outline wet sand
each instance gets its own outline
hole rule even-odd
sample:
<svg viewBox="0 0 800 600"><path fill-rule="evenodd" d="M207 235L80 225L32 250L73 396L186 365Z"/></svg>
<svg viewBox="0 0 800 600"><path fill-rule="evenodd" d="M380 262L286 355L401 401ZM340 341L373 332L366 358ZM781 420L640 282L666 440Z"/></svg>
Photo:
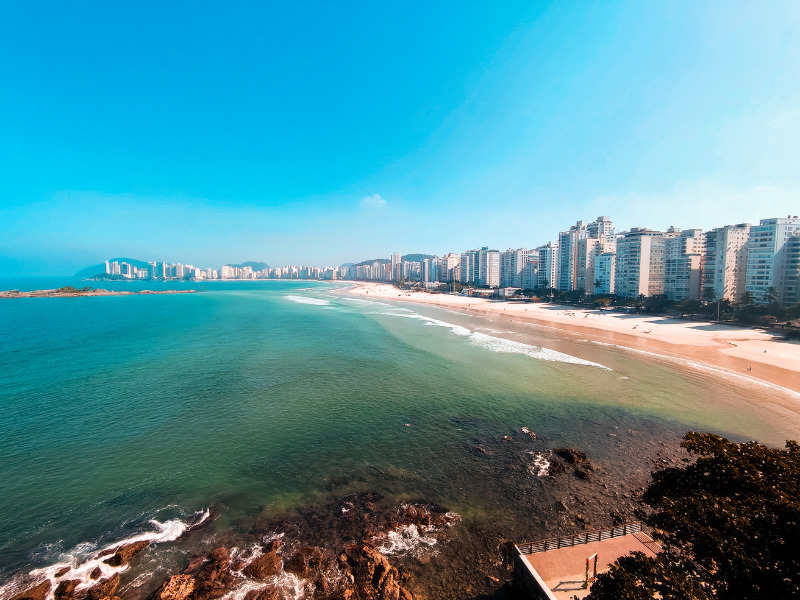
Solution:
<svg viewBox="0 0 800 600"><path fill-rule="evenodd" d="M765 382L800 394L800 342L786 340L760 329L653 315L634 315L618 312L523 301L502 301L448 294L432 294L424 292L403 293L392 285L377 283L360 283L342 292L353 296L430 305L475 315L490 315L508 319L509 325L515 321L542 326L577 335L592 341L615 345L625 349L647 352L666 357L692 361L719 370L721 376L730 375Z"/></svg>

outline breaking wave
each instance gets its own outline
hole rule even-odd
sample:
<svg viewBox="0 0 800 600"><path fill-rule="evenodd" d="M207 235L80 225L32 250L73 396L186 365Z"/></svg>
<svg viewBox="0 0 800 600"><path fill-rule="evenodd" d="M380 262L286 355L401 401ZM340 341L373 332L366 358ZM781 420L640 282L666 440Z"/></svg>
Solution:
<svg viewBox="0 0 800 600"><path fill-rule="evenodd" d="M285 298L291 301L302 304L316 305L321 306L326 306L330 304L328 300L310 297L302 296L290 295L286 295Z"/></svg>

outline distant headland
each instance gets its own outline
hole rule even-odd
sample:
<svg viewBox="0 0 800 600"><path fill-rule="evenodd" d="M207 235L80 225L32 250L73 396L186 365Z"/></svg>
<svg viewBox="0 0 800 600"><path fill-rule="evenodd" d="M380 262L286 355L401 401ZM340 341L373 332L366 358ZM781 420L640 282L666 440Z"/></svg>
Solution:
<svg viewBox="0 0 800 600"><path fill-rule="evenodd" d="M115 291L86 287L79 289L72 286L66 286L56 289L52 289L28 291L12 290L0 291L0 299L19 298L50 297L78 297L101 296L134 295L169 294L194 293L197 290L170 290L158 291L144 290L136 292L130 291Z"/></svg>

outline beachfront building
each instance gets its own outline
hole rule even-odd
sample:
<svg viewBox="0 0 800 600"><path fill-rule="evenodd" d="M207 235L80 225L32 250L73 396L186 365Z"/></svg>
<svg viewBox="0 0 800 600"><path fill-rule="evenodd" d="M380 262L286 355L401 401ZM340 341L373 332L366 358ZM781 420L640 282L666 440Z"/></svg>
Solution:
<svg viewBox="0 0 800 600"><path fill-rule="evenodd" d="M743 224L731 225L710 230L706 235L705 262L703 269L703 289L712 288L717 298L738 302L744 294L745 288L751 226L748 222Z"/></svg>
<svg viewBox="0 0 800 600"><path fill-rule="evenodd" d="M447 282L459 280L460 262L460 256L454 253L449 253L439 259L437 270L437 279L441 282Z"/></svg>
<svg viewBox="0 0 800 600"><path fill-rule="evenodd" d="M559 260L558 243L551 241L544 245L537 247L535 250L538 256L539 265L538 272L538 279L536 287L541 288L550 288L555 287L558 281L558 272Z"/></svg>
<svg viewBox="0 0 800 600"><path fill-rule="evenodd" d="M618 296L633 298L643 295L648 296L664 293L664 233L646 228L634 228L623 234L617 241L617 247L615 271L615 292Z"/></svg>
<svg viewBox="0 0 800 600"><path fill-rule="evenodd" d="M603 252L613 250L606 247L605 243L613 243L614 235L613 223L608 216L600 216L593 222L579 221L567 231L559 234L558 255L558 269L557 288L562 291L568 291L578 289L593 293L593 285L594 257Z"/></svg>
<svg viewBox="0 0 800 600"><path fill-rule="evenodd" d="M759 226L753 226L750 231L750 241L746 261L747 270L745 288L752 296L752 300L757 303L768 303L775 300L772 296L773 290L777 295L777 301L786 304L791 303L790 299L797 298L797 265L794 254L795 237L800 233L800 218L796 217L778 218L761 220Z"/></svg>
<svg viewBox="0 0 800 600"><path fill-rule="evenodd" d="M557 283L557 289L561 291L568 291L576 289L576 285L578 254L578 242L588 236L588 221L577 221L568 231L559 233L559 256L558 260L559 266L559 271Z"/></svg>
<svg viewBox="0 0 800 600"><path fill-rule="evenodd" d="M398 280L402 274L401 269L402 257L400 253L393 253L391 259L391 280Z"/></svg>
<svg viewBox="0 0 800 600"><path fill-rule="evenodd" d="M528 260L524 266L521 276L521 288L523 289L532 290L538 287L539 279L540 263L538 257L534 253L529 253Z"/></svg>
<svg viewBox="0 0 800 600"><path fill-rule="evenodd" d="M594 294L615 294L615 289L616 257L616 252L604 252L595 257L593 277Z"/></svg>
<svg viewBox="0 0 800 600"><path fill-rule="evenodd" d="M705 252L705 236L700 229L681 230L670 226L665 235L665 241L664 292L670 300L699 299L701 295L702 271Z"/></svg>
<svg viewBox="0 0 800 600"><path fill-rule="evenodd" d="M496 250L492 250L487 247L474 250L470 250L461 254L461 282L468 285L473 285L493 287L499 287L500 283L500 253Z"/></svg>
<svg viewBox="0 0 800 600"><path fill-rule="evenodd" d="M500 279L500 286L504 288L522 288L522 276L524 267L528 261L529 251L525 248L508 249L504 252L500 253L500 269L499 273Z"/></svg>

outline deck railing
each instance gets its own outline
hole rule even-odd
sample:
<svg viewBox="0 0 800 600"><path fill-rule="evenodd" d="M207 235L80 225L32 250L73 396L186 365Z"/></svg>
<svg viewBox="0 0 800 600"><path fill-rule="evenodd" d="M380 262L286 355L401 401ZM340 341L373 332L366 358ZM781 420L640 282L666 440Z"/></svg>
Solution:
<svg viewBox="0 0 800 600"><path fill-rule="evenodd" d="M625 535L641 532L643 525L641 521L636 521L617 526L600 530L589 531L571 535L516 544L521 554L530 554L596 542Z"/></svg>

